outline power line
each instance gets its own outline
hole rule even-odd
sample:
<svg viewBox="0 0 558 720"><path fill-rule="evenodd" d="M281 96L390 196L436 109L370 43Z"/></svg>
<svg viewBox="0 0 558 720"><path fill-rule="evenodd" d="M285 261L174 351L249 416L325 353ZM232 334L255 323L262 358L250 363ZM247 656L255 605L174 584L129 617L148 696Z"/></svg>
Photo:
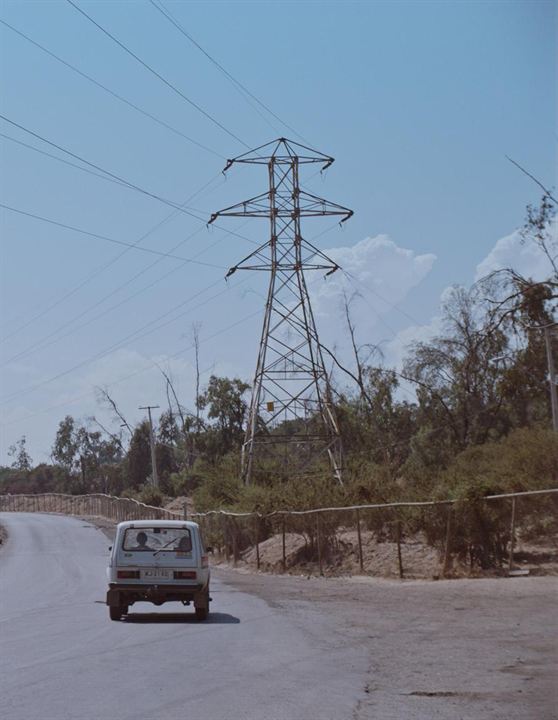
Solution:
<svg viewBox="0 0 558 720"><path fill-rule="evenodd" d="M95 85L115 98L145 116L177 135L207 152L222 159L226 159L221 154L192 138L119 94L109 88L51 51L5 21L0 18L1 23L39 49L68 68Z"/></svg>
<svg viewBox="0 0 558 720"><path fill-rule="evenodd" d="M18 420L7 423L2 423L2 426L7 427L20 422L25 422L37 416L56 409L62 408L86 398L90 397L92 393L88 392L72 399L33 413ZM228 324L215 333L200 341L201 345L235 328L259 314L260 314L260 309L250 314L233 323ZM106 385L107 389L139 375L154 367L160 367L152 361L149 366L128 374ZM186 352L194 348L193 344L171 355L166 359L171 360Z"/></svg>
<svg viewBox="0 0 558 720"><path fill-rule="evenodd" d="M366 285L355 275L345 270L343 272L350 281L358 284L365 290L372 293L390 307L395 310L415 324L420 326L421 323L407 312L384 297L375 289Z"/></svg>
<svg viewBox="0 0 558 720"><path fill-rule="evenodd" d="M117 309L187 265L188 263L184 262L173 268L145 286L76 327L56 338L59 332L79 320L92 310L101 305L111 297L162 261L164 258L159 258L114 289L112 291L46 336L29 347L6 361L4 365L24 357L37 348L41 351L80 330ZM190 298L179 303L161 316L151 322L155 322L181 307L193 298ZM195 256L196 257L210 250L224 240L221 238L206 247ZM204 289L199 294L221 283L221 278ZM177 247L188 241L192 236L202 231L200 229L179 243ZM50 337L54 339L44 344Z"/></svg>
<svg viewBox="0 0 558 720"><path fill-rule="evenodd" d="M130 188L135 190L147 196L151 197L176 210L204 223L207 223L206 217L197 215L196 212L203 212L195 209L187 209L179 204L162 197L144 189L105 169L93 163L46 138L1 114L0 118L16 127L78 160L125 184ZM255 241L228 229L214 224L212 226L217 227L232 236L240 238L252 244L257 245Z"/></svg>
<svg viewBox="0 0 558 720"><path fill-rule="evenodd" d="M0 207L15 213L66 229L88 236L124 246L128 248L155 255L162 257L184 261L195 264L222 270L226 270L225 267L214 264L196 260L191 258L186 258L167 253L150 248L146 248L113 238L95 233L29 212L0 203Z"/></svg>
<svg viewBox="0 0 558 720"><path fill-rule="evenodd" d="M279 122L307 144L311 144L291 126L283 120L245 86L230 73L213 57L191 36L162 2L158 4L152 0L149 2L184 36L206 57L222 72L243 96L247 96L253 100ZM276 131L277 130L251 102L250 104L267 123ZM250 101L245 97L248 102Z"/></svg>
<svg viewBox="0 0 558 720"><path fill-rule="evenodd" d="M75 332L84 328L99 319L114 311L176 272L189 263L186 261L171 269L147 285L115 304L59 337L55 337L58 333L78 320L116 294L122 289L160 263L165 258L158 258L106 295L43 338L4 362L3 367L12 362L21 359L36 349L43 350L57 343ZM173 252L200 232L203 228L197 230L171 248L170 252ZM196 258L210 250L224 239L220 238L193 257ZM175 306L154 321L159 320L185 304L190 300L186 300ZM167 323L157 327L158 330L183 316L181 315ZM207 289L219 284L220 280L206 288ZM118 257L127 252L125 249ZM49 342L44 343L51 338L55 338Z"/></svg>
<svg viewBox="0 0 558 720"><path fill-rule="evenodd" d="M183 93L176 87L144 61L107 30L98 23L76 4L71 0L66 1L121 48L183 99L185 101L208 119L214 124L246 148L250 147L245 142L221 123L209 113Z"/></svg>
<svg viewBox="0 0 558 720"><path fill-rule="evenodd" d="M0 342L4 342L17 334L37 320L42 318L49 312L67 299L72 296L108 268L113 265L122 257L129 252L131 248L126 248L110 260L85 277L80 283L45 307L41 311L19 327L3 337ZM133 245L138 245L150 235L165 224L179 212L175 210L153 226L140 237ZM202 192L216 179L217 175L210 180L197 191L184 201L188 202ZM202 226L187 238L189 239L202 230ZM160 258L146 268L148 269L163 260ZM170 252L174 252L182 243L180 243L172 248ZM175 268L177 269L183 267L184 263Z"/></svg>
<svg viewBox="0 0 558 720"><path fill-rule="evenodd" d="M121 181L93 171L87 168L54 155L15 138L0 132L0 137L54 160L96 177L124 187L128 187L128 185Z"/></svg>
<svg viewBox="0 0 558 720"><path fill-rule="evenodd" d="M49 145L97 170L131 188L145 195L157 200L186 214L198 220L205 220L197 215L193 212L171 201L130 182L119 176L86 159L31 130L1 114L0 118L12 125Z"/></svg>
<svg viewBox="0 0 558 720"><path fill-rule="evenodd" d="M132 339L138 339L159 329L159 326L152 328L146 332L142 332L147 328L172 311L172 310L157 318L149 322L140 328L127 335L103 350L52 377L46 379L24 389L3 397L0 400L0 406L10 401L28 394L50 383L60 379L85 366L96 360L100 359L115 350L120 348L123 344ZM188 313L199 308L228 291L228 287L224 289L203 301L189 310ZM204 288L196 293L187 300L180 303L183 305L217 284L219 280ZM168 325L169 321L163 325ZM175 318L172 322L179 318Z"/></svg>
<svg viewBox="0 0 558 720"><path fill-rule="evenodd" d="M0 405L18 397L22 394L27 394L74 371L94 361L103 357L114 350L118 349L130 339L138 340L176 321L182 317L203 306L212 300L228 292L228 287L207 298L196 306L161 324L161 320L217 285L222 281L221 280L212 283L164 313L155 318L110 346L100 353L57 375L7 397L0 399ZM90 321L91 322L123 304L122 302L100 314ZM246 282L247 278L235 284L235 288ZM167 275L151 284L151 286L165 277ZM175 267L171 272L180 269ZM85 327L89 322L80 326ZM136 296L139 292L132 296Z"/></svg>

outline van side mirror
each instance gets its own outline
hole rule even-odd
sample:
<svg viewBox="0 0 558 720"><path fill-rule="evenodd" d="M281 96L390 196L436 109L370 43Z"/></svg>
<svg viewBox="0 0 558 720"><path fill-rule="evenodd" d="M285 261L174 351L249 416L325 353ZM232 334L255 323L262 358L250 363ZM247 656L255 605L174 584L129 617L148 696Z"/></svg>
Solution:
<svg viewBox="0 0 558 720"><path fill-rule="evenodd" d="M212 553L213 555L214 551L213 547L209 546L205 548L207 553Z"/></svg>

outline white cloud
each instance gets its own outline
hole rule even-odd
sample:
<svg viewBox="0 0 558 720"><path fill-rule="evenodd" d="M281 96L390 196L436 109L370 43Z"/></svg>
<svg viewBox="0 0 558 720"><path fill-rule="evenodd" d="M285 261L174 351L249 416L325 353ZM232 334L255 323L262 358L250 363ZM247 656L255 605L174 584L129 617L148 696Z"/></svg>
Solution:
<svg viewBox="0 0 558 720"><path fill-rule="evenodd" d="M498 240L485 258L477 265L475 278L475 282L490 273L507 267L511 267L524 276L538 281L548 277L550 269L550 264L548 259L537 245L533 242L523 242L520 233L517 229L515 232ZM552 227L552 233L556 239L558 225L555 221Z"/></svg>
<svg viewBox="0 0 558 720"><path fill-rule="evenodd" d="M442 319L441 315L435 315L428 324L422 325L412 325L398 332L397 335L384 346L384 359L387 366L394 367L398 369L402 368L403 362L411 346L419 342L428 342L441 333L442 329Z"/></svg>
<svg viewBox="0 0 558 720"><path fill-rule="evenodd" d="M549 260L540 249L532 242L523 243L519 230L497 240L491 250L477 266L474 280L477 281L492 272L503 268L511 267L524 276L539 280L548 277L550 268ZM437 313L430 322L423 325L411 325L398 332L396 336L384 346L384 356L386 365L401 368L404 359L412 345L418 342L427 342L437 335L442 332L442 318L441 313ZM441 294L439 304L440 310L449 297L453 287L447 287ZM552 226L552 235L555 242L558 228L558 223L554 222Z"/></svg>
<svg viewBox="0 0 558 720"><path fill-rule="evenodd" d="M401 248L386 235L379 235L373 238L368 237L352 246L332 248L325 252L343 269L324 279L314 275L309 283L314 312L318 316L326 317L339 316L341 311L343 292L349 297L355 292L368 292L382 299L373 307L376 315L385 314L390 311L392 305L401 302L408 294L410 290L422 282L431 270L436 259L434 254L417 255L412 250ZM366 311L366 323L368 327L376 323L377 318Z"/></svg>

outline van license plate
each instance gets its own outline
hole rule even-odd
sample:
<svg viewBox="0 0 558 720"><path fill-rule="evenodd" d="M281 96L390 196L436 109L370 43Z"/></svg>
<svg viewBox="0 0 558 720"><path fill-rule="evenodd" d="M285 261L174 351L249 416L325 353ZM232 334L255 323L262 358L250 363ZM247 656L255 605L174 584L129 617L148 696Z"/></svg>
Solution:
<svg viewBox="0 0 558 720"><path fill-rule="evenodd" d="M151 579L167 579L172 577L171 570L159 568L154 569L145 569L143 572L143 577Z"/></svg>

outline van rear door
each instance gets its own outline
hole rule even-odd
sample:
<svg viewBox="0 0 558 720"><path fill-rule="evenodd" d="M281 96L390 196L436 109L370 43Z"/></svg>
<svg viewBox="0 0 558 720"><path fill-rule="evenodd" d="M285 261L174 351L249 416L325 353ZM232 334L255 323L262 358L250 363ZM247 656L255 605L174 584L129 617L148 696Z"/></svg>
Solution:
<svg viewBox="0 0 558 720"><path fill-rule="evenodd" d="M187 568L195 568L199 566L199 544L197 534L185 525L184 527L137 527L127 528L123 533L117 553L117 566L122 567L133 567L141 570L149 568L157 569L172 568L176 569ZM162 577L167 577L168 573L158 573ZM142 580L146 574L142 570L141 576Z"/></svg>

